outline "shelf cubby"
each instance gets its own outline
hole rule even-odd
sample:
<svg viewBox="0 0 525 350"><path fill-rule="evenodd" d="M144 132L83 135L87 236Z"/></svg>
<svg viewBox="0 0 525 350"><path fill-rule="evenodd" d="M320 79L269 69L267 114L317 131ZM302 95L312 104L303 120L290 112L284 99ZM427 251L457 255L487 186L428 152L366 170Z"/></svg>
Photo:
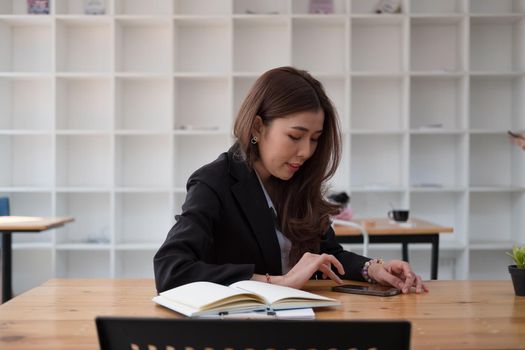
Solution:
<svg viewBox="0 0 525 350"><path fill-rule="evenodd" d="M144 262L148 261L152 262L156 250L139 250L127 251L124 250L116 252L115 263L115 278L145 278L150 279L154 275L153 264L145 264Z"/></svg>
<svg viewBox="0 0 525 350"><path fill-rule="evenodd" d="M0 78L0 129L13 130L52 130L54 126L53 119L53 104L52 91L53 81L49 78Z"/></svg>
<svg viewBox="0 0 525 350"><path fill-rule="evenodd" d="M351 13L359 15L370 14L376 14L377 7L379 2L367 0L351 0ZM400 12L402 13L406 12L407 4L407 0L402 0L401 5ZM392 14L377 14L377 16L389 16Z"/></svg>
<svg viewBox="0 0 525 350"><path fill-rule="evenodd" d="M351 176L353 186L384 189L406 186L405 179L405 165L407 160L405 156L406 141L402 135L353 135L351 141L351 169L360 169L360 172L354 171Z"/></svg>
<svg viewBox="0 0 525 350"><path fill-rule="evenodd" d="M336 171L334 175L328 182L328 187L331 192L339 192L348 191L350 184L350 178L348 175L350 172L351 165L350 164L350 159L342 156L339 166ZM350 145L349 139L349 135L342 135L342 149L343 154L348 154Z"/></svg>
<svg viewBox="0 0 525 350"><path fill-rule="evenodd" d="M289 2L280 0L267 0L263 1L255 0L233 0L233 6L234 14L264 15L279 15L288 14L288 6Z"/></svg>
<svg viewBox="0 0 525 350"><path fill-rule="evenodd" d="M418 76L411 77L410 88L410 130L423 130L445 131L464 130L466 127L465 105L466 87L466 79L459 77L449 77Z"/></svg>
<svg viewBox="0 0 525 350"><path fill-rule="evenodd" d="M462 187L466 185L466 179L464 175L467 171L465 162L466 160L466 138L462 135L428 135L412 135L410 142L410 185L414 187L427 188L449 188Z"/></svg>
<svg viewBox="0 0 525 350"><path fill-rule="evenodd" d="M392 77L373 76L369 77L354 77L351 81L351 117L350 126L352 131L364 130L385 131L397 131L405 129L405 116L406 112L404 106L405 80L401 77Z"/></svg>
<svg viewBox="0 0 525 350"><path fill-rule="evenodd" d="M52 23L48 16L40 16L37 18L18 17L12 18L0 18L0 72L41 73L51 73L53 69L52 64L53 41L52 36Z"/></svg>
<svg viewBox="0 0 525 350"><path fill-rule="evenodd" d="M366 191L362 192L352 192L351 195L350 205L352 209L354 219L376 217L387 217L387 214L393 207L399 209L408 209L408 201L406 195L402 192L379 192Z"/></svg>
<svg viewBox="0 0 525 350"><path fill-rule="evenodd" d="M205 0L174 0L174 11L175 15L196 16L223 16L231 14L231 0L217 0L213 1Z"/></svg>
<svg viewBox="0 0 525 350"><path fill-rule="evenodd" d="M160 246L170 228L170 217L171 215L169 201L169 194L160 192L156 193L143 192L135 193L117 193L115 206L116 210L115 220L116 244L152 244Z"/></svg>
<svg viewBox="0 0 525 350"><path fill-rule="evenodd" d="M170 74L172 71L172 43L164 39L172 37L172 33L171 24L167 18L153 19L145 18L147 19L117 19L115 26L115 43L116 71L120 73L141 73Z"/></svg>
<svg viewBox="0 0 525 350"><path fill-rule="evenodd" d="M469 237L471 244L476 244L480 245L484 244L488 246L492 243L503 243L507 245L509 249L514 244L518 244L525 239L523 228L525 221L523 215L525 211L525 194L523 191L517 192L475 192L470 194Z"/></svg>
<svg viewBox="0 0 525 350"><path fill-rule="evenodd" d="M519 17L490 17L472 18L470 26L470 70L477 72L523 72L525 69L525 56L520 48L520 43L525 42L525 19L521 16Z"/></svg>
<svg viewBox="0 0 525 350"><path fill-rule="evenodd" d="M410 3L410 9L411 13L420 14L456 14L465 13L465 0L412 0Z"/></svg>
<svg viewBox="0 0 525 350"><path fill-rule="evenodd" d="M255 17L253 18L247 17L241 18L234 18L233 29L233 68L234 72L261 73L269 69L280 66L288 65L290 62L290 29L288 20L278 17Z"/></svg>
<svg viewBox="0 0 525 350"><path fill-rule="evenodd" d="M395 73L402 72L405 68L404 45L405 41L404 36L404 23L402 18L398 17L386 17L378 16L374 18L354 18L351 22L351 72Z"/></svg>
<svg viewBox="0 0 525 350"><path fill-rule="evenodd" d="M179 130L198 131L218 131L226 133L230 131L231 127L230 117L231 111L230 83L227 78L202 78L199 77L195 78L176 78L174 88L175 112L175 129ZM201 102L206 100L206 104Z"/></svg>
<svg viewBox="0 0 525 350"><path fill-rule="evenodd" d="M432 222L438 223L443 226L454 227L454 232L440 235L440 240L444 243L452 242L460 246L466 244L467 223L463 219L468 216L467 207L468 195L464 192L422 192L410 193L410 215L414 217Z"/></svg>
<svg viewBox="0 0 525 350"><path fill-rule="evenodd" d="M173 121L172 116L172 79L168 77L150 78L118 77L116 81L115 129L120 130L152 130L163 131L171 129Z"/></svg>
<svg viewBox="0 0 525 350"><path fill-rule="evenodd" d="M57 121L56 125L57 129L68 130L110 130L112 126L112 83L110 78L58 78L56 81L56 109Z"/></svg>
<svg viewBox="0 0 525 350"><path fill-rule="evenodd" d="M174 183L176 188L185 188L187 180L192 173L204 165L213 161L219 156L220 152L226 151L231 145L227 136L223 135L176 135L174 142ZM204 141L208 147L202 147Z"/></svg>
<svg viewBox="0 0 525 350"><path fill-rule="evenodd" d="M82 250L58 250L56 254L56 276L59 278L107 278L111 277L110 262L110 255L109 251L86 250Z"/></svg>
<svg viewBox="0 0 525 350"><path fill-rule="evenodd" d="M328 8L331 8L332 12L314 12L316 6L312 7L311 6L312 1L308 0L291 0L292 6L292 13L302 15L308 14L329 15L343 15L348 13L347 4L346 0L337 0L331 1L331 4L329 4Z"/></svg>
<svg viewBox="0 0 525 350"><path fill-rule="evenodd" d="M106 187L112 185L111 176L112 172L111 141L108 135L58 135L56 142L56 185L62 187Z"/></svg>
<svg viewBox="0 0 525 350"><path fill-rule="evenodd" d="M410 32L410 54L411 70L418 72L433 72L444 74L454 72L460 72L465 69L464 60L465 55L464 40L464 33L465 29L464 20L461 18L434 17L436 18L412 18Z"/></svg>
<svg viewBox="0 0 525 350"><path fill-rule="evenodd" d="M55 14L60 16L63 15L86 15L86 0L54 0L51 5L55 7ZM114 3L111 1L102 1L104 7L103 12L96 15L97 16L112 14L111 7Z"/></svg>
<svg viewBox="0 0 525 350"><path fill-rule="evenodd" d="M24 15L28 13L28 8L27 1L15 0L5 0L0 2L0 15Z"/></svg>
<svg viewBox="0 0 525 350"><path fill-rule="evenodd" d="M512 151L515 146L510 143L507 134L503 133L485 134L474 134L470 135L470 185L484 187L500 187L504 188L512 186Z"/></svg>
<svg viewBox="0 0 525 350"><path fill-rule="evenodd" d="M95 16L91 16L84 19L58 19L56 25L56 68L57 72L75 73L107 73L111 71L112 67L112 35L111 24L108 19Z"/></svg>
<svg viewBox="0 0 525 350"><path fill-rule="evenodd" d="M145 187L166 188L170 186L170 182L171 172L170 167L171 163L170 154L171 143L169 135L119 135L116 140L116 146L115 159L116 179L115 186L124 188Z"/></svg>
<svg viewBox="0 0 525 350"><path fill-rule="evenodd" d="M138 0L115 0L115 13L118 15L160 15L169 16L173 10L172 5L174 0L150 0L146 1Z"/></svg>
<svg viewBox="0 0 525 350"><path fill-rule="evenodd" d="M15 216L38 216L47 217L52 216L52 200L50 192L12 192L10 193L0 193L0 197L7 196L9 199L10 211L10 215ZM52 243L53 233L49 231L45 232L13 234L13 242L15 246L19 243L25 243L29 244L34 243Z"/></svg>
<svg viewBox="0 0 525 350"><path fill-rule="evenodd" d="M344 18L337 20L324 16L314 18L295 18L292 22L292 64L297 67L313 72L343 73L347 70L346 65L345 41L347 40L345 32L346 25Z"/></svg>
<svg viewBox="0 0 525 350"><path fill-rule="evenodd" d="M232 120L234 120L240 108L242 103L256 80L256 77L235 77L233 80L233 103Z"/></svg>
<svg viewBox="0 0 525 350"><path fill-rule="evenodd" d="M506 251L510 251L510 246L507 248L501 248L489 250L485 249L471 251L469 255L469 275L471 279L480 280L486 280L495 279L499 280L503 279L507 272L506 267L511 264L511 258L505 254Z"/></svg>
<svg viewBox="0 0 525 350"><path fill-rule="evenodd" d="M476 76L470 78L470 128L474 130L494 130L505 131L510 129L515 130L525 129L525 122L523 116L524 109L523 100L525 93L525 77L491 76Z"/></svg>
<svg viewBox="0 0 525 350"><path fill-rule="evenodd" d="M109 245L111 241L111 237L110 196L109 192L92 193L72 192L59 192L56 199L57 215L61 217L68 216L74 217L75 221L60 228L56 229L56 240L57 244L70 244L103 245Z"/></svg>
<svg viewBox="0 0 525 350"><path fill-rule="evenodd" d="M340 127L343 133L347 132L349 127L349 115L348 108L346 104L346 98L349 94L348 90L346 86L346 79L342 77L332 77L329 76L325 77L317 77L323 86L328 96L336 109L339 119Z"/></svg>
<svg viewBox="0 0 525 350"><path fill-rule="evenodd" d="M230 21L226 18L212 19L176 19L174 26L174 66L176 72L224 73L229 73L231 69L231 26ZM196 41L200 44L195 45Z"/></svg>
<svg viewBox="0 0 525 350"><path fill-rule="evenodd" d="M525 0L500 0L496 1L492 0L470 0L470 12L476 14L474 13L489 14L496 14L525 13Z"/></svg>
<svg viewBox="0 0 525 350"><path fill-rule="evenodd" d="M2 171L0 171L0 187L27 187L31 188L46 187L52 186L53 182L53 138L49 135L0 135L0 164L2 164Z"/></svg>
<svg viewBox="0 0 525 350"><path fill-rule="evenodd" d="M17 249L13 249L12 261L13 295L16 296L21 294L28 290L36 287L53 278L54 278L53 259L53 252L48 249Z"/></svg>

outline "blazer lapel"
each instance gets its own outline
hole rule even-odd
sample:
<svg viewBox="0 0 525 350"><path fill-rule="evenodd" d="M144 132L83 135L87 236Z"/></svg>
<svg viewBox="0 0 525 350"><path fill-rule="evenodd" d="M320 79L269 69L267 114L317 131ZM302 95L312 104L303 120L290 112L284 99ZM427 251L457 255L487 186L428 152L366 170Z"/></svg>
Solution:
<svg viewBox="0 0 525 350"><path fill-rule="evenodd" d="M254 171L250 171L244 163L230 159L230 173L239 180L231 188L232 192L250 225L261 250L261 253L268 269L267 273L274 274L282 274L280 250L279 244L275 232L275 227L273 214L268 206L262 189Z"/></svg>

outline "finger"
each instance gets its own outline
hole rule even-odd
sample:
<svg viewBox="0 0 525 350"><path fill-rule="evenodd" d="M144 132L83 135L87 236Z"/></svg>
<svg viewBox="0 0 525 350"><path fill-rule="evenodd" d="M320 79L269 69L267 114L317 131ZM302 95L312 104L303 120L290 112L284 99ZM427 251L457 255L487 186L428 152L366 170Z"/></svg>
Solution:
<svg viewBox="0 0 525 350"><path fill-rule="evenodd" d="M403 266L403 271L405 279L404 284L402 289L403 293L408 293L413 285L415 280L415 274L412 272L408 263L404 263Z"/></svg>
<svg viewBox="0 0 525 350"><path fill-rule="evenodd" d="M343 283L341 279L337 276L338 275L324 264L322 264L319 266L319 270L323 272L327 277L336 282L339 284L341 284Z"/></svg>
<svg viewBox="0 0 525 350"><path fill-rule="evenodd" d="M381 269L375 279L382 284L390 285L401 290L403 289L404 283L401 279L385 270L386 269Z"/></svg>
<svg viewBox="0 0 525 350"><path fill-rule="evenodd" d="M344 275L345 273L344 269L341 263L332 255L326 254L322 254L321 257L323 261L323 263L328 264L333 264L336 268L340 275Z"/></svg>
<svg viewBox="0 0 525 350"><path fill-rule="evenodd" d="M416 293L421 293L423 289L423 284L420 276L416 276L416 282L415 280Z"/></svg>
<svg viewBox="0 0 525 350"><path fill-rule="evenodd" d="M429 292L429 290L428 286L421 281L421 284L422 288L425 292Z"/></svg>

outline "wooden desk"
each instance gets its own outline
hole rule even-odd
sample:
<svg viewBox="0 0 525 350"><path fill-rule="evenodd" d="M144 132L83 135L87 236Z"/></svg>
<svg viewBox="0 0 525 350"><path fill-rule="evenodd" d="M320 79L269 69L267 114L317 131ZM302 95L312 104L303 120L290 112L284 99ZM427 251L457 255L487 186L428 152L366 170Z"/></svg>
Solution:
<svg viewBox="0 0 525 350"><path fill-rule="evenodd" d="M387 218L363 218L352 221L364 227L369 234L369 243L402 243L402 259L408 262L408 243L430 243L432 247L431 260L431 279L436 280L438 276L439 244L439 233L452 233L454 228L437 225L430 222L418 219L410 219L408 223L404 224L397 223ZM363 241L362 234L357 228L345 226L333 225L337 240L341 243L359 243Z"/></svg>
<svg viewBox="0 0 525 350"><path fill-rule="evenodd" d="M306 289L316 293L340 299L344 304L336 308L324 308L315 310L317 319L405 319L412 322L412 349L512 349L525 348L525 297L516 297L510 280L498 281L432 281L428 283L431 292L423 295L410 294L386 298L335 293L330 291L331 281L310 281ZM182 317L176 313L154 304L151 299L155 294L154 280L70 280L51 280L36 288L19 296L0 306L0 347L14 350L25 349L99 349L94 319L98 315L157 317Z"/></svg>
<svg viewBox="0 0 525 350"><path fill-rule="evenodd" d="M15 216L0 216L0 234L2 234L2 302L5 302L12 298L12 233L18 233L39 232L58 227L74 220L72 217L54 218L33 217Z"/></svg>

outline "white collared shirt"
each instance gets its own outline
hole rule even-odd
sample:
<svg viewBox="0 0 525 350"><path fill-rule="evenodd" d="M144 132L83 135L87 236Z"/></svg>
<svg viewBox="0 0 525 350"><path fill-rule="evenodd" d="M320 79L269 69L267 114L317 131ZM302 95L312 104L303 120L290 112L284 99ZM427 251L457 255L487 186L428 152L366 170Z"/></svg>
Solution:
<svg viewBox="0 0 525 350"><path fill-rule="evenodd" d="M291 268L289 261L289 255L291 248L292 244L290 240L278 229L276 221L277 215L275 208L271 199L256 170L255 171L260 184L262 188L267 201L268 206L272 211L274 215L275 229L276 234L280 248L281 258L282 274L285 275Z"/></svg>

